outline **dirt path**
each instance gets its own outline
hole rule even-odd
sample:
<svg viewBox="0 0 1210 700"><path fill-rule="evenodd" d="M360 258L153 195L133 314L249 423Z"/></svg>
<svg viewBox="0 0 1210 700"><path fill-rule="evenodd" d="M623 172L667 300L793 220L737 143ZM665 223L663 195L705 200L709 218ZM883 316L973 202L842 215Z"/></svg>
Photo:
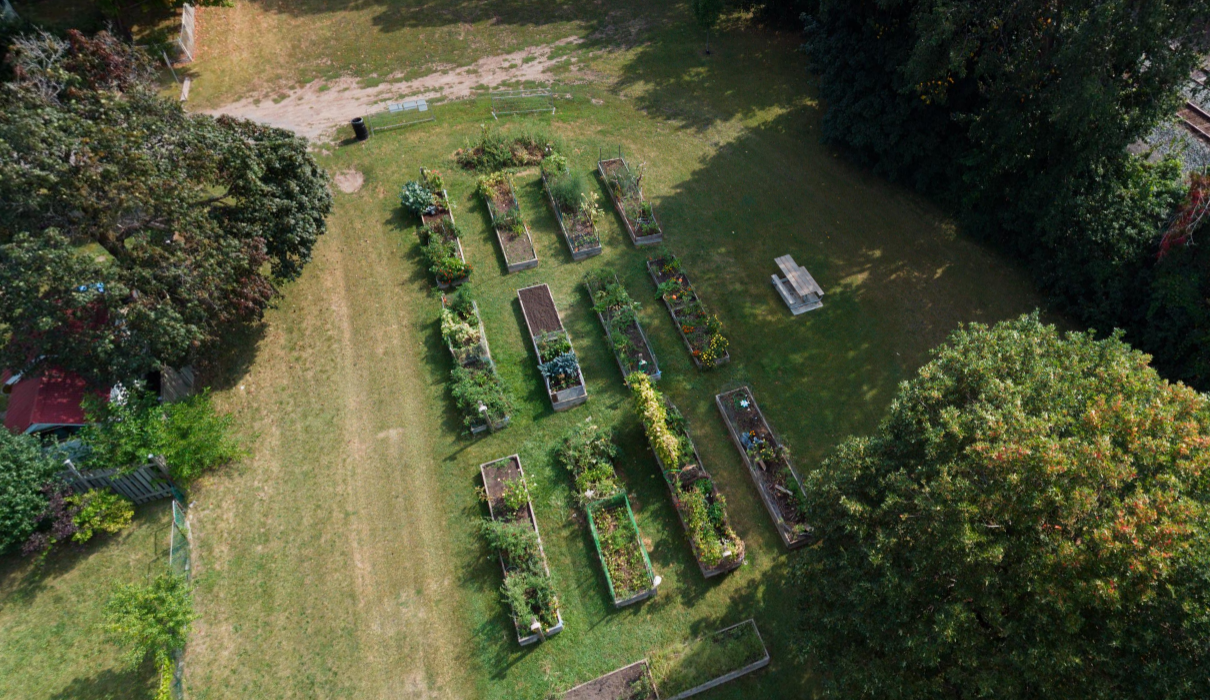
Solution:
<svg viewBox="0 0 1210 700"><path fill-rule="evenodd" d="M571 36L552 43L502 55L485 57L466 67L438 71L419 79L383 83L372 87L359 87L357 79L349 77L331 81L315 81L279 100L251 97L204 112L213 115L226 114L285 128L312 139L319 139L328 131L352 118L384 109L384 104L414 98L434 99L438 97L457 99L470 97L478 86L494 87L508 81L548 82L552 80L551 69L566 60L565 56L552 58L551 53L555 47L582 42L581 37Z"/></svg>

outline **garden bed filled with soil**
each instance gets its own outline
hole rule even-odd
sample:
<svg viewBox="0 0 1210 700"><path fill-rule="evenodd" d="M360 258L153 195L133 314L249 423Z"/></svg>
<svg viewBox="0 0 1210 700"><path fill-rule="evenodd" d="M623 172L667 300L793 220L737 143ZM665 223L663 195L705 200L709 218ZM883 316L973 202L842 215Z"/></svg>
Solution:
<svg viewBox="0 0 1210 700"><path fill-rule="evenodd" d="M680 262L671 252L660 257L647 260L647 270L657 288L657 293L663 301L696 366L700 369L709 369L729 362L729 342L722 332L721 323L716 316L708 313L682 268Z"/></svg>
<svg viewBox="0 0 1210 700"><path fill-rule="evenodd" d="M508 426L510 418L511 403L497 374L476 302L466 299L460 294L450 299L443 296L441 327L442 337L455 363L451 376L451 392L465 424L473 435L490 430L494 432Z"/></svg>
<svg viewBox="0 0 1210 700"><path fill-rule="evenodd" d="M771 658L754 621L750 619L701 638L667 648L649 656L649 665L653 681L662 700L682 700L736 679L768 665Z"/></svg>
<svg viewBox="0 0 1210 700"><path fill-rule="evenodd" d="M726 501L707 472L688 432L686 421L678 409L655 389L649 378L641 374L634 374L631 383L637 412L644 426L645 433L672 496L673 502L703 575L708 578L733 570L741 565L745 557L745 545L730 525Z"/></svg>
<svg viewBox="0 0 1210 700"><path fill-rule="evenodd" d="M663 234L650 203L646 201L641 187L642 173L633 171L622 157L616 158L598 161L598 171L608 190L615 207L633 243L637 246L657 244L663 240Z"/></svg>
<svg viewBox="0 0 1210 700"><path fill-rule="evenodd" d="M792 549L805 545L811 540L812 532L805 513L801 480L793 463L788 449L773 432L748 388L743 387L716 395L715 401L733 442L740 454L784 543Z"/></svg>
<svg viewBox="0 0 1210 700"><path fill-rule="evenodd" d="M641 660L571 689L564 694L563 700L659 700L651 678L649 666L646 660Z"/></svg>
<svg viewBox="0 0 1210 700"><path fill-rule="evenodd" d="M609 275L602 273L587 277L586 284L597 315L604 329L625 381L626 377L633 372L643 372L655 381L662 377L658 362L637 316L637 307L615 274Z"/></svg>
<svg viewBox="0 0 1210 700"><path fill-rule="evenodd" d="M573 178L562 156L554 155L545 160L541 171L541 178L548 201L554 214L562 235L571 253L573 260L579 261L602 253L603 247L596 226L596 217L599 211L592 198L581 195L578 201L568 201L568 197L563 194L564 187L559 187L565 180Z"/></svg>
<svg viewBox="0 0 1210 700"><path fill-rule="evenodd" d="M554 411L563 411L587 401L587 390L574 349L560 319L548 286L541 284L518 290L517 294L538 361L539 367Z"/></svg>
<svg viewBox="0 0 1210 700"><path fill-rule="evenodd" d="M479 193L486 203L498 241L503 252L509 273L532 268L539 264L528 227L522 218L520 206L515 196L514 187L511 176L506 173L497 173L479 179Z"/></svg>
<svg viewBox="0 0 1210 700"><path fill-rule="evenodd" d="M519 455L512 456L480 465L480 470L491 520L500 526L505 534L499 538L508 544L496 548L505 577L505 597L513 606L513 620L519 643L523 645L532 644L564 630L557 598L550 587L550 574ZM519 528L522 534L532 532L532 545L517 544L523 537L510 533L509 528ZM524 596L524 603L511 603L515 599L510 593L514 584L521 589L517 597ZM541 631L536 630L535 621L541 624ZM518 606L524 608L519 616Z"/></svg>

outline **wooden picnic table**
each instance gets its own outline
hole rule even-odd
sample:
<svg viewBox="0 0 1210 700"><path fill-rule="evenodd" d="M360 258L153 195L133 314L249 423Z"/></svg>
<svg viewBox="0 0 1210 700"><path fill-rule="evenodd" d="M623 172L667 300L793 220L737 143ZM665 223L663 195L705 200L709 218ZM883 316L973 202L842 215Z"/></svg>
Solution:
<svg viewBox="0 0 1210 700"><path fill-rule="evenodd" d="M822 289L806 269L796 263L790 255L785 255L775 259L775 261L793 288L801 297L806 298L812 295L822 297L824 293Z"/></svg>

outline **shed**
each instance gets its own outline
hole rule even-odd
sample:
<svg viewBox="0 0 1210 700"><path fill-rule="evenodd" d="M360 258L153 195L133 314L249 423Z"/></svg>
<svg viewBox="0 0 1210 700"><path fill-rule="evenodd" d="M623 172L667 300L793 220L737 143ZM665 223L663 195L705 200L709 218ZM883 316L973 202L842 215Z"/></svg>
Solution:
<svg viewBox="0 0 1210 700"><path fill-rule="evenodd" d="M6 393L10 393L7 410L4 416L4 425L11 433L34 433L65 428L76 428L87 424L83 403L86 396L93 395L105 399L108 395L108 389L97 387L77 374L54 368L49 368L32 377L16 376L6 369L0 379Z"/></svg>

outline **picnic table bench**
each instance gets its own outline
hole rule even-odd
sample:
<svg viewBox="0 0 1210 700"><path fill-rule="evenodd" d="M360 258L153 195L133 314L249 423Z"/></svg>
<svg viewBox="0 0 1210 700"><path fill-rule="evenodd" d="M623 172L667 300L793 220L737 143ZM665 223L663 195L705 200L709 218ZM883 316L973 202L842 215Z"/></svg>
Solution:
<svg viewBox="0 0 1210 700"><path fill-rule="evenodd" d="M823 290L806 269L796 263L789 254L774 259L784 276L772 275L771 282L795 316L822 307Z"/></svg>

